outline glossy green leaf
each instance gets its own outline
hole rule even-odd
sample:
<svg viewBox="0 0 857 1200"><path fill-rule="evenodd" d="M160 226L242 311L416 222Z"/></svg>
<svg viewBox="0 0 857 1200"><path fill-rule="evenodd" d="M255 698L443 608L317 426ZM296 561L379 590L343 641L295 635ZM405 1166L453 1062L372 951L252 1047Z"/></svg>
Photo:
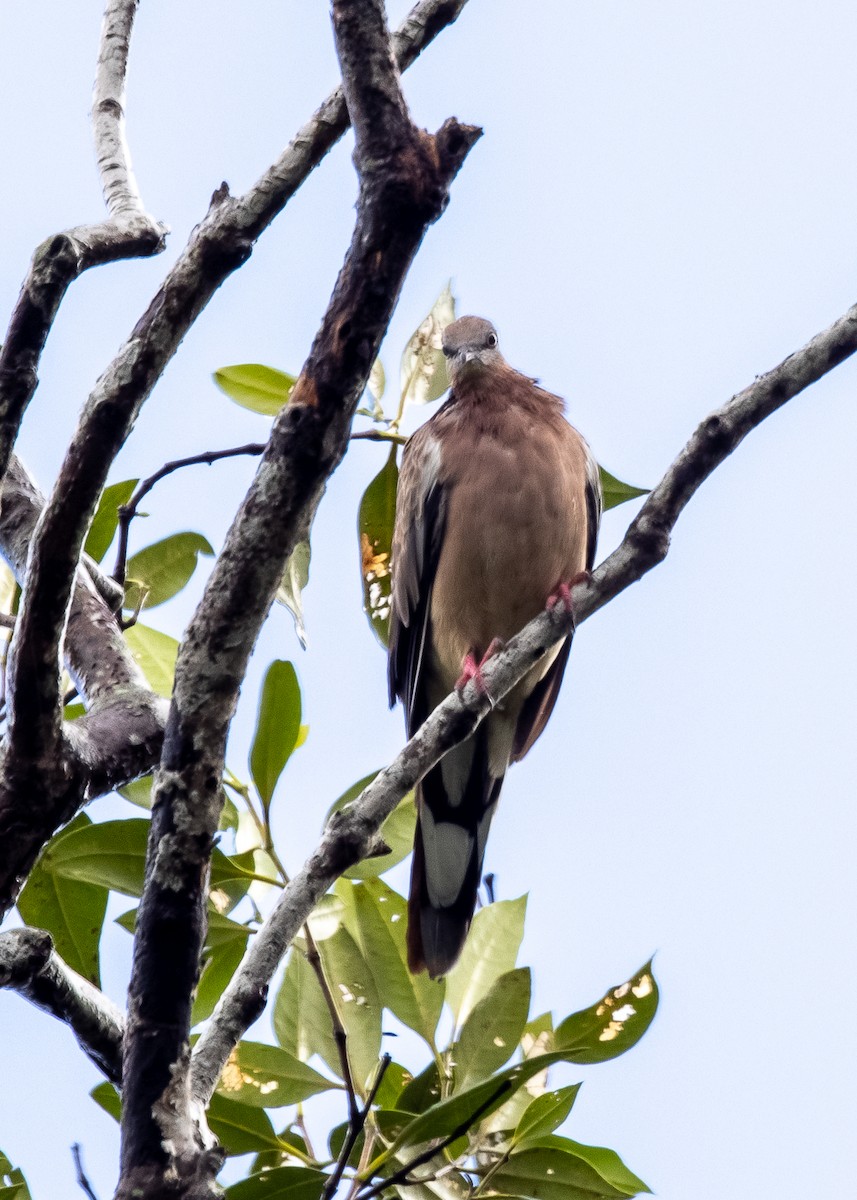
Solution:
<svg viewBox="0 0 857 1200"><path fill-rule="evenodd" d="M136 610L153 608L169 600L184 588L194 573L200 555L213 556L214 550L204 536L194 532L180 532L150 545L132 556L128 561L126 572L126 607Z"/></svg>
<svg viewBox="0 0 857 1200"><path fill-rule="evenodd" d="M641 496L648 494L650 489L640 488L624 483L599 466L604 511Z"/></svg>
<svg viewBox="0 0 857 1200"><path fill-rule="evenodd" d="M492 1185L500 1194L525 1196L537 1200L606 1200L616 1197L630 1197L651 1191L643 1181L629 1171L615 1152L604 1148L585 1146L565 1138L551 1137L544 1140L539 1146L514 1152L506 1163L492 1176Z"/></svg>
<svg viewBox="0 0 857 1200"><path fill-rule="evenodd" d="M222 1074L216 1091L226 1098L261 1108L275 1108L297 1103L311 1096L338 1086L280 1047L243 1040L233 1051Z"/></svg>
<svg viewBox="0 0 857 1200"><path fill-rule="evenodd" d="M380 827L379 837L389 848L389 853L364 860L347 869L344 876L351 879L369 879L378 877L406 858L413 848L416 819L415 795L411 792L406 795ZM325 818L325 825L334 811L340 810L357 799L379 772L373 772L354 784L332 804Z"/></svg>
<svg viewBox="0 0 857 1200"><path fill-rule="evenodd" d="M301 693L294 666L290 662L276 660L268 666L261 692L256 728L250 754L250 771L266 812L269 807L277 783L286 763L296 747L301 729Z"/></svg>
<svg viewBox="0 0 857 1200"><path fill-rule="evenodd" d="M398 477L397 455L398 447L394 445L384 466L368 486L361 500L358 516L358 526L363 594L363 606L373 632L385 648L388 643L391 596L391 564L392 540L395 518Z"/></svg>
<svg viewBox="0 0 857 1200"><path fill-rule="evenodd" d="M447 977L446 998L458 1027L462 1025L474 1007L489 991L499 977L514 968L523 934L526 905L526 895L514 900L496 902L481 909L476 913L460 959Z"/></svg>
<svg viewBox="0 0 857 1200"><path fill-rule="evenodd" d="M406 344L401 361L400 377L402 404L424 404L439 399L449 387L449 381L445 358L442 351L442 335L444 330L455 318L455 302L449 283L440 294L429 313Z"/></svg>
<svg viewBox="0 0 857 1200"><path fill-rule="evenodd" d="M557 1026L555 1037L556 1048L565 1050L572 1062L583 1064L603 1062L618 1056L634 1046L647 1030L657 1010L659 995L650 960L628 981L609 990L603 998L591 1007L571 1015Z"/></svg>
<svg viewBox="0 0 857 1200"><path fill-rule="evenodd" d="M330 1014L316 976L299 945L294 945L291 951L273 1009L273 1027L278 1044L304 1063L317 1053L335 1074L340 1075L339 1057L332 1031Z"/></svg>
<svg viewBox="0 0 857 1200"><path fill-rule="evenodd" d="M376 1094L376 1102L379 1107L385 1109L392 1109L397 1107L397 1100L404 1088L413 1079L410 1071L399 1063L391 1060L386 1069Z"/></svg>
<svg viewBox="0 0 857 1200"><path fill-rule="evenodd" d="M210 1128L230 1156L270 1149L282 1149L282 1145L274 1130L270 1118L264 1109L226 1098L215 1091L210 1103L207 1115Z"/></svg>
<svg viewBox="0 0 857 1200"><path fill-rule="evenodd" d="M138 622L125 631L125 636L134 659L142 671L151 687L157 694L167 698L171 697L178 646L177 639Z"/></svg>
<svg viewBox="0 0 857 1200"><path fill-rule="evenodd" d="M8 1157L0 1150L0 1200L31 1200L31 1194L21 1169L14 1167Z"/></svg>
<svg viewBox="0 0 857 1200"><path fill-rule="evenodd" d="M378 878L355 884L341 879L335 888L346 904L346 922L372 972L378 994L384 1004L402 1023L422 1036L430 1048L434 1048L434 1036L440 1016L445 990L443 980L431 980L425 972L413 976L408 969L406 944L407 908L405 899Z"/></svg>
<svg viewBox="0 0 857 1200"><path fill-rule="evenodd" d="M213 374L214 382L235 402L246 409L273 418L287 402L296 382L296 377L263 364L240 364L221 368Z"/></svg>
<svg viewBox="0 0 857 1200"><path fill-rule="evenodd" d="M62 855L62 844L77 831L91 826L90 817L82 812L48 843L32 871L17 900L18 911L27 925L45 930L51 934L57 952L68 965L96 986L100 986L99 961L99 943L107 905L108 892L106 887L65 877L53 869L57 855Z"/></svg>
<svg viewBox="0 0 857 1200"><path fill-rule="evenodd" d="M529 1014L531 986L530 969L520 968L505 973L498 978L488 992L473 1008L463 1026L454 1052L455 1070L455 1091L461 1091L492 1074L508 1061L517 1048Z"/></svg>
<svg viewBox="0 0 857 1200"><path fill-rule="evenodd" d="M227 1200L318 1200L327 1177L324 1173L310 1168L299 1166L282 1166L251 1176L227 1188L224 1194Z"/></svg>
<svg viewBox="0 0 857 1200"><path fill-rule="evenodd" d="M103 490L84 546L84 552L98 562L102 561L114 538L118 525L118 508L128 503L139 481L138 479L130 479L110 485Z"/></svg>
<svg viewBox="0 0 857 1200"><path fill-rule="evenodd" d="M357 1086L363 1086L375 1070L380 1055L382 1007L371 971L354 939L342 923L331 923L329 916L334 906L324 904L334 898L326 896L308 923L317 945L328 985L341 1022L346 1031L349 1060Z"/></svg>
<svg viewBox="0 0 857 1200"><path fill-rule="evenodd" d="M568 1118L582 1085L575 1084L548 1092L533 1099L520 1118L514 1133L514 1143L518 1145L550 1135Z"/></svg>
<svg viewBox="0 0 857 1200"><path fill-rule="evenodd" d="M291 611L294 621L296 634L303 649L307 649L307 638L303 615L303 605L302 594L308 583L311 558L311 546L308 540L299 541L288 558L275 599Z"/></svg>

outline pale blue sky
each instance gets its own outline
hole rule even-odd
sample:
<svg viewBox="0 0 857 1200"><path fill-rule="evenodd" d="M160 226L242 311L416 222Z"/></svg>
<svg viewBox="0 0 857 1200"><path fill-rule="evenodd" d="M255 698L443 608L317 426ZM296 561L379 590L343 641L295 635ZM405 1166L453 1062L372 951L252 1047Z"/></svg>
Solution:
<svg viewBox="0 0 857 1200"><path fill-rule="evenodd" d="M535 968L536 1006L567 1014L630 975L654 950L663 999L657 1022L638 1048L610 1065L556 1073L557 1081L587 1080L567 1132L580 1141L611 1145L663 1200L793 1200L844 1193L852 1172L855 966L854 795L856 780L853 477L857 366L849 362L764 424L701 491L679 523L667 562L580 629L553 723L527 761L510 773L487 855L502 897L531 893L523 962ZM405 78L415 118L433 128L451 113L485 128L407 282L383 356L392 376L404 341L451 275L460 309L492 317L508 360L568 398L570 415L609 470L638 484L654 484L704 414L838 317L857 297L857 72L857 10L843 0L724 2L476 0ZM174 231L165 257L91 272L71 289L51 338L22 441L25 460L47 488L86 393L134 322L220 180L245 189L337 80L325 3L143 0L132 49L128 135L146 205ZM224 364L258 360L296 372L307 352L350 235L355 186L348 141L334 151L202 316L147 406L112 478L148 473L170 457L265 437L265 422L228 404L209 379ZM379 447L358 444L332 481L315 528L312 582L305 598L310 651L301 653L285 612L271 616L250 676L230 758L242 770L261 670L273 656L296 660L312 736L290 765L276 800L287 862L294 867L311 847L330 800L402 745L401 714L386 712L384 661L360 612L354 524L358 496L382 461ZM101 214L87 116L102 4L35 1L0 8L4 252L0 260L2 325L34 245L50 233ZM99 1196L112 1194L117 1150L115 1127L85 1096L98 1077L65 1029L12 995L0 994L4 1038L0 1146L27 1171L36 1197L75 1194L69 1144L80 1140ZM162 484L137 545L181 528L200 529L217 547L253 467L234 461ZM122 1001L128 936L115 932L105 986ZM152 621L177 634L197 598L200 580ZM618 543L633 509L607 514L599 556Z"/></svg>

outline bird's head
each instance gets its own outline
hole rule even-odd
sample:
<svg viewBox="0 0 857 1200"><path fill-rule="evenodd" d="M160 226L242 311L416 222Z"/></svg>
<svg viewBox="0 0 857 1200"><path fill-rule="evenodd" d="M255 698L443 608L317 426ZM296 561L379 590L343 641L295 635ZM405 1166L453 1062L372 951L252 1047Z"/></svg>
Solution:
<svg viewBox="0 0 857 1200"><path fill-rule="evenodd" d="M442 341L443 352L446 358L450 381L453 386L482 372L485 368L501 365L504 361L498 347L498 336L495 328L488 320L474 316L464 316L448 325L444 331Z"/></svg>

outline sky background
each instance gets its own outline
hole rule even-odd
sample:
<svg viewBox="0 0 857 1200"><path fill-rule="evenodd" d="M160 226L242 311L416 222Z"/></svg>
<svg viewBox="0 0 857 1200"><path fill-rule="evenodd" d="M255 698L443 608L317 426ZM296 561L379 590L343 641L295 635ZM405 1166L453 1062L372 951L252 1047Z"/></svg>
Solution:
<svg viewBox="0 0 857 1200"><path fill-rule="evenodd" d="M632 974L653 953L663 1001L653 1028L631 1053L602 1067L556 1071L556 1083L586 1079L567 1131L576 1140L614 1147L663 1200L793 1200L845 1193L853 1178L855 1026L855 621L854 453L857 362L848 362L763 424L701 490L679 522L667 561L579 629L556 714L536 749L508 778L486 857L501 897L531 894L522 963L534 966L534 1011L573 1012ZM704 415L827 326L857 299L857 8L843 0L698 0L692 7L677 0L474 0L404 78L414 118L431 129L453 114L486 130L453 187L450 209L426 238L396 311L381 359L394 379L402 346L450 277L460 309L492 318L508 360L568 399L569 414L610 472L639 485L654 485ZM145 205L173 230L165 256L91 271L71 288L51 336L19 449L43 488L49 488L84 400L225 178L235 192L250 186L338 79L326 4L307 0L142 0L131 52L127 132ZM213 369L256 360L296 373L304 360L350 238L356 189L348 138L333 151L196 323L147 405L110 479L148 474L169 458L265 438L267 422L232 405L210 382ZM275 803L286 864L294 869L313 846L329 803L359 777L390 760L402 744L402 714L386 711L385 662L361 612L355 517L360 494L384 460L382 447L357 443L331 482L314 528L312 578L305 599L310 648L302 653L285 610L270 616L249 674L228 757L243 772L261 676L272 657L295 659L311 735L289 765ZM102 207L87 118L101 14L100 0L0 6L0 52L6 100L0 112L4 169L0 312L10 311L35 244L58 229L101 218ZM10 994L1 994L0 1146L26 1173L36 1198L76 1194L69 1144L79 1140L97 1194L112 1194L118 1150L117 1128L85 1095L100 1078L64 1027ZM162 482L133 531L134 549L180 529L200 530L218 549L254 466L239 459ZM131 940L109 931L105 989L122 1002ZM151 614L151 622L177 635L194 609L203 571L179 599ZM598 558L618 544L635 507L606 514Z"/></svg>

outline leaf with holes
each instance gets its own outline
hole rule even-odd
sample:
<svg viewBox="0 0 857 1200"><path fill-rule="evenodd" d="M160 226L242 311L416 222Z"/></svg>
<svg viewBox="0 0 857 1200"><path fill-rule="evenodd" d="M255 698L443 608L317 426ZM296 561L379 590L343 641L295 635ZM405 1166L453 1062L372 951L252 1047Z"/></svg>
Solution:
<svg viewBox="0 0 857 1200"><path fill-rule="evenodd" d="M401 400L402 409L407 403L424 404L439 399L449 387L449 381L445 358L442 351L442 337L444 329L455 319L455 300L451 292L451 287L448 283L435 302L431 310L409 340L403 353L400 372Z"/></svg>
<svg viewBox="0 0 857 1200"><path fill-rule="evenodd" d="M232 1052L220 1078L217 1090L220 1095L255 1107L274 1108L297 1103L311 1096L338 1086L282 1048L243 1040Z"/></svg>
<svg viewBox="0 0 857 1200"><path fill-rule="evenodd" d="M384 466L368 486L361 500L358 517L358 532L360 551L364 611L378 640L385 648L388 644L391 597L391 558L398 478L397 453L398 447L394 445Z"/></svg>
<svg viewBox="0 0 857 1200"><path fill-rule="evenodd" d="M657 1010L659 995L650 960L637 973L624 983L609 990L603 998L591 1007L571 1015L556 1026L555 1047L563 1049L569 1054L569 1061L581 1064L598 1063L617 1057L635 1045L647 1030Z"/></svg>

